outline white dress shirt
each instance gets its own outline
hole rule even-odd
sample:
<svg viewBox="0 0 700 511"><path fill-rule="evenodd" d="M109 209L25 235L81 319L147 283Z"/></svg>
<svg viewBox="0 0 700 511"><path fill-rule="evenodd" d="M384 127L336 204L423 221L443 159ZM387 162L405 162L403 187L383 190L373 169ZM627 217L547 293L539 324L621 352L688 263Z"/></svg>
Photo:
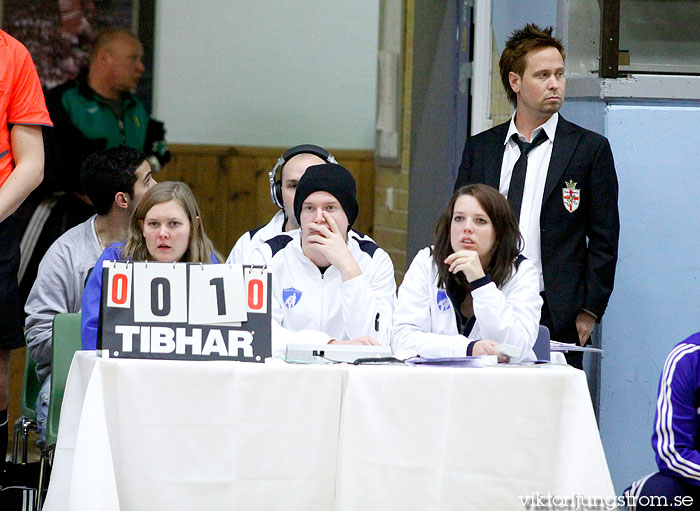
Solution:
<svg viewBox="0 0 700 511"><path fill-rule="evenodd" d="M501 168L499 189L500 193L507 197L514 165L520 156L520 150L517 144L511 138L513 134L517 134L522 141L531 142L542 129L547 133L548 140L533 148L528 155L528 162L519 221L519 225L524 241L523 255L535 264L539 275L540 292L544 290L544 284L542 270L540 236L540 216L545 184L558 120L557 112L542 125L534 129L529 140L517 131L514 113L504 143L504 154Z"/></svg>

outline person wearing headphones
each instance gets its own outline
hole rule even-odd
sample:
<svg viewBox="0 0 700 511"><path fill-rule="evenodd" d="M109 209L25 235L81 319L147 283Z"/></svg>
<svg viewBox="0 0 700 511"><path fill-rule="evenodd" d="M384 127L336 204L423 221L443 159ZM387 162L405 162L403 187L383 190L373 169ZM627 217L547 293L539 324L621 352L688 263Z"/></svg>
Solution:
<svg viewBox="0 0 700 511"><path fill-rule="evenodd" d="M293 203L293 215L300 229L286 234L281 234L261 244L251 257L253 264L267 264L274 276L272 283L272 356L284 355L287 344L297 342L377 345L388 344L396 289L393 264L387 253L371 241L358 239L351 234L351 228L358 215L355 180L348 170L337 164L326 164L310 166L299 181Z"/></svg>
<svg viewBox="0 0 700 511"><path fill-rule="evenodd" d="M306 169L311 166L326 163L337 164L336 159L326 150L318 146L310 144L305 144L290 148L279 158L274 168L268 173L269 177L271 199L280 209L267 224L244 233L236 242L226 262L231 263L247 264L251 262L251 257L264 242L278 235L296 230L300 227L294 215L294 199L297 186ZM355 230L350 230L351 236L359 241L368 241L374 243L372 238ZM280 169L280 179L275 178L278 169Z"/></svg>
<svg viewBox="0 0 700 511"><path fill-rule="evenodd" d="M334 157L327 151L321 147L309 144L291 147L279 158L273 169L269 173L271 199L280 209L267 224L256 228L245 233L237 240L227 260L228 263L237 263L244 264L250 262L250 257L259 246L266 241L280 234L300 228L294 215L293 204L297 185L301 177L309 166L327 163L337 163ZM280 180L274 178L278 169L280 170Z"/></svg>

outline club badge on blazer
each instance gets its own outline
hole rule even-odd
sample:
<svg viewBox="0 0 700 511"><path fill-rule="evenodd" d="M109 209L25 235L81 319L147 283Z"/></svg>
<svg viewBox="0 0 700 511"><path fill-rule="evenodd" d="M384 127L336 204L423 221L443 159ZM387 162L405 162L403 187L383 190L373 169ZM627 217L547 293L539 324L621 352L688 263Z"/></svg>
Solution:
<svg viewBox="0 0 700 511"><path fill-rule="evenodd" d="M563 203L565 208L568 212L572 213L577 210L580 204L580 189L576 189L577 182L571 181L566 181L565 186L562 190L563 196Z"/></svg>

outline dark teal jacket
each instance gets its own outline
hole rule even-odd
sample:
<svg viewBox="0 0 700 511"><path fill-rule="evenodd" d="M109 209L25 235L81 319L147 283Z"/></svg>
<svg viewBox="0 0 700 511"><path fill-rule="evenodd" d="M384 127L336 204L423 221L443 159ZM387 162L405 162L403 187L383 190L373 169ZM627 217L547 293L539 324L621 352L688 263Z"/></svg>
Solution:
<svg viewBox="0 0 700 511"><path fill-rule="evenodd" d="M122 114L120 119L108 102L87 85L87 73L83 72L77 80L71 80L53 89L46 94L47 106L54 123L54 128L44 131L46 160L45 177L45 187L50 191L81 192L79 173L81 164L91 153L120 145L124 145L142 150L148 155L154 154L163 165L171 157L164 139L165 130L162 123L152 119L141 102L132 94L124 94L121 99L120 109Z"/></svg>

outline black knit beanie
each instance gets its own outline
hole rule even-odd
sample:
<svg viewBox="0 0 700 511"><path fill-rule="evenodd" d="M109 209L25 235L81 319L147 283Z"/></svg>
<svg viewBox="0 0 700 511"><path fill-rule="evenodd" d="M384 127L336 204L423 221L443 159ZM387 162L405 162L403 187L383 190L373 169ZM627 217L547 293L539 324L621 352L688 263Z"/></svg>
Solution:
<svg viewBox="0 0 700 511"><path fill-rule="evenodd" d="M335 197L341 205L348 219L349 224L348 228L352 227L358 215L358 204L356 198L356 183L351 173L341 165L327 163L308 167L298 183L295 194L294 203L294 212L297 223L301 225L300 217L302 204L309 195L317 191L326 191Z"/></svg>

